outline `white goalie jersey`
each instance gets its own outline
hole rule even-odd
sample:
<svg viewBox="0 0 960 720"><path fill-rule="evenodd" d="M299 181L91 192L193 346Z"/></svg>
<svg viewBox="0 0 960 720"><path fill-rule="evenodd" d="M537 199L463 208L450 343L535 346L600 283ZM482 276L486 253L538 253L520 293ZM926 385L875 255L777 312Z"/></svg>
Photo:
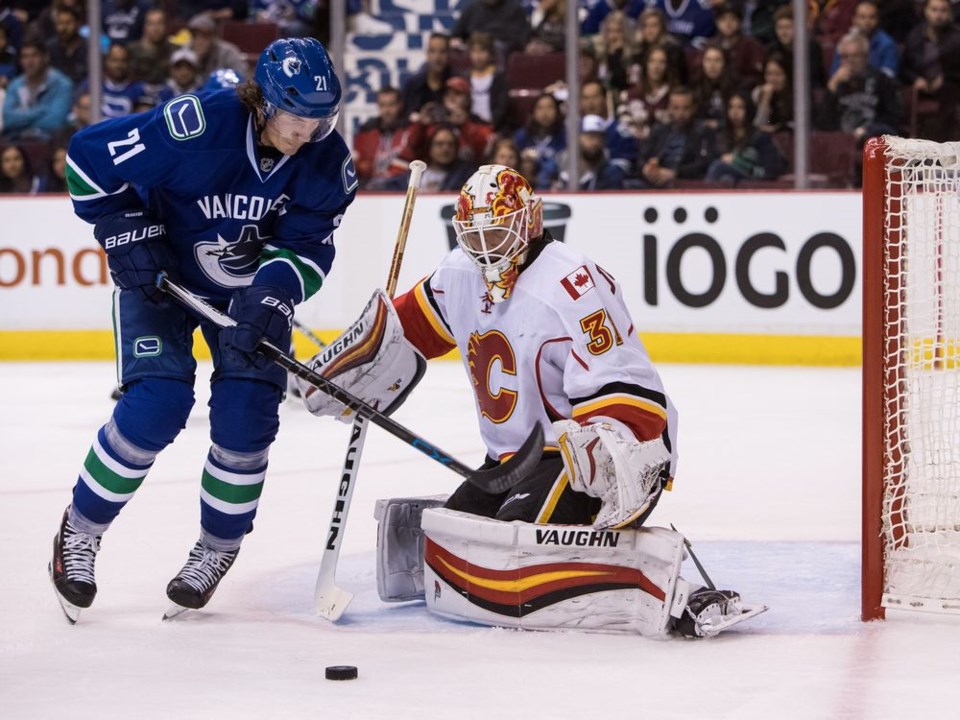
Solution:
<svg viewBox="0 0 960 720"><path fill-rule="evenodd" d="M676 469L676 413L639 337L614 278L598 265L559 242L547 242L521 272L510 299L497 305L489 301L483 279L476 267L458 248L450 253L435 271L395 302L406 336L428 359L458 348L473 386L480 431L491 458L503 460L519 448L537 420L545 429L547 450L559 449L550 423L568 418L583 423L600 420L628 428L641 441L661 437L671 453L670 477Z"/></svg>

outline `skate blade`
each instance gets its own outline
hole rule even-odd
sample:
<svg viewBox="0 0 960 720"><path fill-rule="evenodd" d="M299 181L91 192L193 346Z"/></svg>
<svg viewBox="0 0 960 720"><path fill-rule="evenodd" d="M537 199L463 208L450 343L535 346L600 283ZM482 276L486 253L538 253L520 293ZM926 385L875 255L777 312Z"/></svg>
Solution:
<svg viewBox="0 0 960 720"><path fill-rule="evenodd" d="M184 607L172 602L163 615L161 620L165 621L177 619L187 613L191 612L193 609Z"/></svg>
<svg viewBox="0 0 960 720"><path fill-rule="evenodd" d="M56 594L57 598L65 617L70 624L73 625L77 622L83 609L71 603L65 599L57 591Z"/></svg>
<svg viewBox="0 0 960 720"><path fill-rule="evenodd" d="M722 618L713 623L703 624L701 627L705 637L713 637L726 630L734 626L760 614L767 611L769 607L765 605L745 606L740 614Z"/></svg>
<svg viewBox="0 0 960 720"><path fill-rule="evenodd" d="M72 625L76 624L83 609L85 609L71 603L63 597L57 588L53 578L52 566L48 564L48 576L54 589L55 595L67 621Z"/></svg>

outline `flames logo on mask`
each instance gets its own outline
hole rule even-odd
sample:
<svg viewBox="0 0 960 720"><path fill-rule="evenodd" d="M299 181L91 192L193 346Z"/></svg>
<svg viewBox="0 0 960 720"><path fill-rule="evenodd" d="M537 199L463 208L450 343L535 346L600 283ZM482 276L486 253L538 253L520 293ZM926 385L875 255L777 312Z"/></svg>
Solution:
<svg viewBox="0 0 960 720"><path fill-rule="evenodd" d="M503 299L509 298L517 281L519 274L519 263L517 259L513 259L510 263L509 267L501 271L499 279L489 284L490 293L497 289L501 290Z"/></svg>
<svg viewBox="0 0 960 720"><path fill-rule="evenodd" d="M489 312L491 306L509 298L518 279L519 269L524 261L528 242L543 233L542 204L527 180L514 169L500 165L481 166L463 187L457 199L455 223L458 241L481 271L487 288L483 312ZM483 233L494 229L505 231L506 235L494 234L495 247L476 248L476 239L466 240L475 232Z"/></svg>
<svg viewBox="0 0 960 720"><path fill-rule="evenodd" d="M483 198L485 206L475 207L473 194L477 190L469 185L463 187L458 199L456 217L462 221L470 221L473 215L483 212L489 212L493 218L501 217L521 209L524 203L524 196L533 197L533 189L525 179L517 172L509 168L505 168L496 175L496 189L488 191ZM535 234L531 232L532 237L539 236L539 232Z"/></svg>

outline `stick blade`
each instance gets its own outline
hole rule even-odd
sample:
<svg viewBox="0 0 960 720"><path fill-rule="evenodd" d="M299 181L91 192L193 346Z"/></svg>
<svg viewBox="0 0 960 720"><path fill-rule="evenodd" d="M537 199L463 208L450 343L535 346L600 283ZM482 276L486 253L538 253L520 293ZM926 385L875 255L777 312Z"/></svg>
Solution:
<svg viewBox="0 0 960 720"><path fill-rule="evenodd" d="M353 594L340 588L335 585L331 585L322 589L318 589L315 596L316 602L316 613L320 616L332 622L339 621L347 607L353 599Z"/></svg>
<svg viewBox="0 0 960 720"><path fill-rule="evenodd" d="M515 454L508 460L493 468L486 470L479 470L472 473L468 480L476 487L490 494L499 494L507 491L530 474L539 463L543 453L544 443L544 431L541 423L537 422L533 430Z"/></svg>

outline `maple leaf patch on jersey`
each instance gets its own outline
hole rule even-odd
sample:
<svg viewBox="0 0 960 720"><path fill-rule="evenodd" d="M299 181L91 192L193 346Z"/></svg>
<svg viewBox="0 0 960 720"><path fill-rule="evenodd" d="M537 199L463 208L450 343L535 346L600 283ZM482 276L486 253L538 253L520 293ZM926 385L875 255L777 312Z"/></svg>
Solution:
<svg viewBox="0 0 960 720"><path fill-rule="evenodd" d="M592 276L585 265L581 266L561 280L561 284L573 300L577 300L585 294L595 286Z"/></svg>

